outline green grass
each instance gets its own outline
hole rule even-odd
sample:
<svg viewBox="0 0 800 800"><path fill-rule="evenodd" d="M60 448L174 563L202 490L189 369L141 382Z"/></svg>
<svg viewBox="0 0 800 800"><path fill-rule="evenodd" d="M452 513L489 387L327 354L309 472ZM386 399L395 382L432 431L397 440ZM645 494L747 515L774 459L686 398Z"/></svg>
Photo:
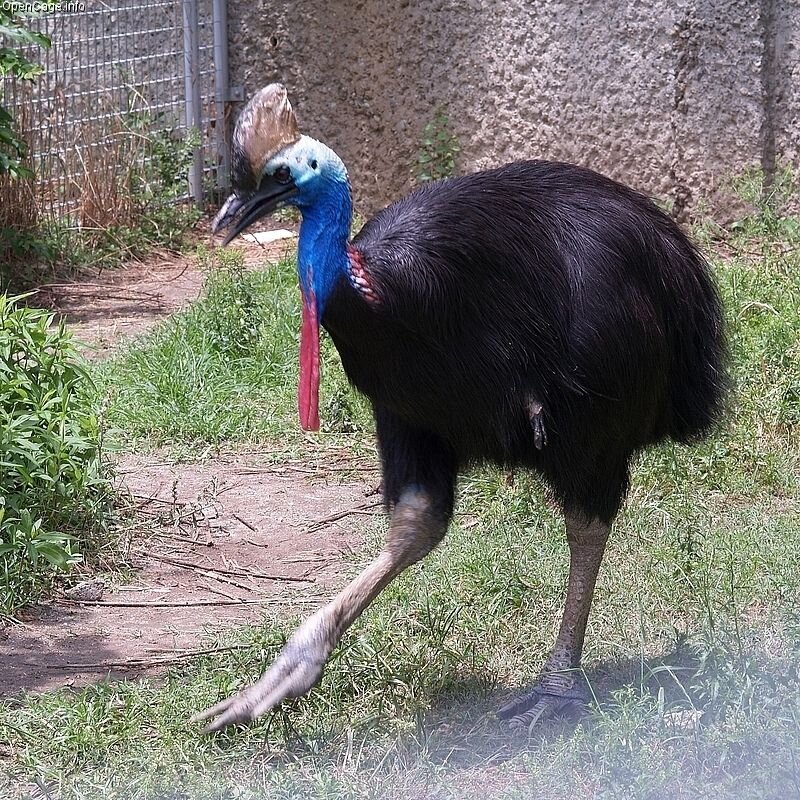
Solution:
<svg viewBox="0 0 800 800"><path fill-rule="evenodd" d="M144 340L134 343L119 357L102 366L100 378L107 396L106 422L127 445L203 445L227 442L279 442L283 448L304 441L298 424L296 406L298 330L300 314L296 270L292 261L283 261L259 273L244 270L240 250L200 253L207 275L205 299L160 325ZM326 337L322 344L323 372L319 403L325 433L345 435L362 431L372 425L368 404L351 390L341 368L335 348Z"/></svg>
<svg viewBox="0 0 800 800"><path fill-rule="evenodd" d="M512 487L497 470L480 470L463 480L455 522L443 546L393 584L346 636L316 690L255 726L205 738L187 721L190 714L256 678L292 629L292 621L267 618L263 627L237 630L219 644L246 644L174 669L161 681L134 681L19 698L0 707L0 796L22 797L39 785L58 798L553 798L784 798L800 796L800 488L800 260L793 240L766 245L756 230L744 230L726 244L716 267L729 316L737 395L727 422L717 436L694 448L666 446L645 454L636 466L630 499L617 525L599 580L583 665L598 702L583 722L550 724L529 738L505 732L490 712L535 676L554 637L561 611L568 559L561 523L533 479L520 474ZM294 399L296 284L288 264L253 278L265 320L262 347L271 358L260 366L247 357L214 360L204 346L208 332L202 305L173 321L111 366L107 386L115 387L109 413L128 437L155 441L268 441L278 436L295 440ZM328 397L349 397L339 368L325 351ZM378 548L385 522L370 526L364 559ZM158 409L160 379L179 399ZM227 389L218 388L211 368L223 365ZM357 405L357 428L368 430L367 414ZM209 420L179 420L205 409Z"/></svg>

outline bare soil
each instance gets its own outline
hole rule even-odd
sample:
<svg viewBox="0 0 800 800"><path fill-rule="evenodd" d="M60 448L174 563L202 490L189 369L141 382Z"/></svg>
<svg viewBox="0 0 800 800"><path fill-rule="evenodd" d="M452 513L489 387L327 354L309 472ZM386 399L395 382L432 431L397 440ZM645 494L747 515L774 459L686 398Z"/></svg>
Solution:
<svg viewBox="0 0 800 800"><path fill-rule="evenodd" d="M122 267L100 270L81 280L65 283L54 283L41 287L36 298L37 304L51 308L63 318L79 342L87 345L85 355L90 358L103 358L124 342L144 333L155 323L197 299L203 287L205 276L193 254L155 253L143 261L132 262ZM295 240L282 240L264 246L239 238L235 246L244 252L245 264L250 267L277 260L297 246ZM199 226L196 236L197 242L213 246L207 224ZM283 227L292 230L297 226L276 224L272 227ZM270 229L269 220L264 229Z"/></svg>
<svg viewBox="0 0 800 800"><path fill-rule="evenodd" d="M173 465L155 455L123 457L118 469L138 508L129 561L135 572L130 583L107 578L101 599L86 601L62 598L23 614L20 625L1 631L0 694L83 685L109 676L120 677L157 671L202 647L202 639L212 632L278 615L304 614L328 600L341 583L351 552L359 546L365 518L381 512L369 481L340 483L321 470L320 477L271 466L262 455L205 464Z"/></svg>
<svg viewBox="0 0 800 800"><path fill-rule="evenodd" d="M381 511L374 489L378 474L367 465L363 478L341 482L342 464L272 464L267 453L215 457L213 463L175 464L159 453L151 455L126 455L119 460L118 473L132 500L129 562L133 573L127 581L115 575L81 576L97 582L76 588L73 600L65 596L21 614L19 622L0 630L0 695L84 685L109 677L116 678L155 673L201 649L208 633L270 617L304 614L326 601L343 584L350 554L360 543L366 519ZM49 299L76 334L100 356L197 297L204 281L193 257L170 256L105 274L102 281L48 287ZM266 253L260 245L246 245L248 261L280 256L287 244L278 242Z"/></svg>

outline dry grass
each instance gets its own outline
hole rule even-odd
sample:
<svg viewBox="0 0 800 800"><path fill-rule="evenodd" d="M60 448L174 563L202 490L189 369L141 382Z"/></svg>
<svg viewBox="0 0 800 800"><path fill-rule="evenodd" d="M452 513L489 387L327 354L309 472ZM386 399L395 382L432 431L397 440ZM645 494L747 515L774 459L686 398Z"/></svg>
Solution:
<svg viewBox="0 0 800 800"><path fill-rule="evenodd" d="M119 98L93 96L94 105L77 123L64 98L54 97L49 108L34 110L30 104L23 104L18 115L18 127L30 147L26 165L34 175L18 180L0 179L0 228L5 228L0 263L13 280L27 284L36 281L44 265L62 274L101 263L111 264L150 250L154 246L176 246L183 232L196 218L196 211L182 204L187 188L187 160L194 136L178 135L169 128L169 120L152 112L145 98L131 88L126 109L119 111Z"/></svg>
<svg viewBox="0 0 800 800"><path fill-rule="evenodd" d="M0 265L12 259L14 254L14 243L12 235L31 235L38 229L40 218L40 204L37 197L37 184L33 174L12 179L9 175L0 175L0 230L4 230L4 235L0 237ZM17 118L17 123L22 130L30 130L30 111L24 106ZM32 171L31 157L27 157L22 160L23 166Z"/></svg>

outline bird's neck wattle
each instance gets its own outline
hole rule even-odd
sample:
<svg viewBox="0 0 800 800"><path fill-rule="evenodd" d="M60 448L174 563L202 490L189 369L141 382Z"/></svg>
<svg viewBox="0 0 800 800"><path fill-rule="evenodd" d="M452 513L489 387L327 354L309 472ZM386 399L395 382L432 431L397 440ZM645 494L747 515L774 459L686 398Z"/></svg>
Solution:
<svg viewBox="0 0 800 800"><path fill-rule="evenodd" d="M300 340L300 362L298 392L298 410L302 427L306 430L318 430L320 426L319 410L320 357L319 327L330 295L340 275L346 274L349 266L348 242L352 211L349 186L335 184L324 196L316 198L313 204L301 208L302 216L298 246L298 271L302 297L302 322Z"/></svg>

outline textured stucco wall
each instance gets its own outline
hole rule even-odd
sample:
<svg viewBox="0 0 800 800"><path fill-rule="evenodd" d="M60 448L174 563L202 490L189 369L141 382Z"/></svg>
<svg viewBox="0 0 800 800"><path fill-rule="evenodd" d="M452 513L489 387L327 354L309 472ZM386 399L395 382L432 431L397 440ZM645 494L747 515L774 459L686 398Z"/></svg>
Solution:
<svg viewBox="0 0 800 800"><path fill-rule="evenodd" d="M286 83L304 131L331 144L348 164L359 208L368 212L408 189L423 129L439 106L446 111L463 150L458 163L462 172L522 157L561 159L593 167L651 194L671 200L678 210L708 205L723 213L733 207L725 178L747 166L785 160L797 166L800 149L798 80L800 76L800 0L664 0L613 2L434 0L389 4L366 0L323 4L300 0L229 0L231 83L244 86L247 95L273 79Z"/></svg>
<svg viewBox="0 0 800 800"><path fill-rule="evenodd" d="M767 17L767 24L772 26L771 34L774 48L767 72L768 79L772 81L772 86L768 88L768 107L770 111L775 153L778 162L793 166L796 171L800 165L800 0L768 4L771 18ZM795 208L800 207L800 202L796 199Z"/></svg>

